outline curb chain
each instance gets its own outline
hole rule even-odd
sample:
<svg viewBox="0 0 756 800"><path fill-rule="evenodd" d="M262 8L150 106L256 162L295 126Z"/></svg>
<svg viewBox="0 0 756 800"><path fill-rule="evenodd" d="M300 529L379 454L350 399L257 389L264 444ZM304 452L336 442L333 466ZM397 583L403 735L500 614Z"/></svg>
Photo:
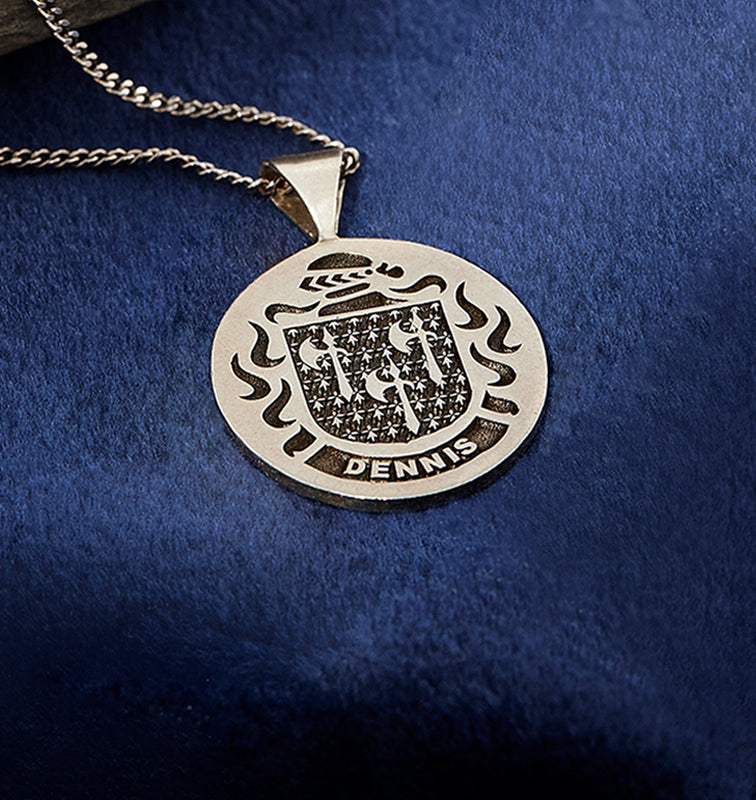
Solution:
<svg viewBox="0 0 756 800"><path fill-rule="evenodd" d="M359 166L359 151L290 117L235 103L223 104L217 101L185 100L176 95L166 97L162 92L153 92L112 70L80 37L79 33L63 15L63 11L50 0L31 0L53 34L84 72L109 93L140 108L179 117L218 119L229 121L239 121L277 128L305 138L311 143L322 147L340 150L343 154L343 176L356 172ZM0 147L0 166L27 167L90 167L128 165L159 160L177 164L181 167L266 195L271 194L281 181L270 181L225 169L174 148L88 149L37 149Z"/></svg>

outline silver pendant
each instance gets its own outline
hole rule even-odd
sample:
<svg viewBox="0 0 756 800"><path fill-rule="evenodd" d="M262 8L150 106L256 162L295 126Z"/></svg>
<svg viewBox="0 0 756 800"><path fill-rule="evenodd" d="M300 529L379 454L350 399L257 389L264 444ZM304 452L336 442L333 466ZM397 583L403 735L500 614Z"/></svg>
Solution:
<svg viewBox="0 0 756 800"><path fill-rule="evenodd" d="M336 236L343 184L339 151L280 157L263 164L261 175L284 178L289 186L274 193L272 200L316 241L263 273L239 295L222 319L212 345L212 378L216 401L233 435L264 471L303 494L339 505L386 510L400 503L419 502L470 484L508 462L529 439L541 414L548 384L545 348L535 321L513 293L487 272L453 254L411 242L375 239L347 239Z"/></svg>

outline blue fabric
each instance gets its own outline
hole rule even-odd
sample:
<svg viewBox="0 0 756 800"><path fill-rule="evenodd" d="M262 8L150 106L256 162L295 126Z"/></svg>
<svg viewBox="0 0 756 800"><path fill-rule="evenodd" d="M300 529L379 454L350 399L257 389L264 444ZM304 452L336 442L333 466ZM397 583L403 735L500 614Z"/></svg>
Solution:
<svg viewBox="0 0 756 800"><path fill-rule="evenodd" d="M341 510L301 498L249 466L226 434L208 382L213 331L229 303L259 272L304 245L303 236L270 203L168 166L92 171L0 172L0 335L2 395L0 589L0 796L18 798L434 797L444 794L562 797L572 788L583 798L750 798L756 777L754 603L754 296L756 288L756 8L752 2L440 0L220 0L148 5L86 31L85 37L116 69L166 93L254 103L298 117L362 149L365 165L347 186L343 234L412 239L456 252L502 278L528 306L545 334L552 372L547 412L530 451L489 488L423 511L378 515ZM98 90L52 41L0 59L0 144L18 146L174 146L253 175L261 158L303 148L286 133L212 121L175 120L136 110Z"/></svg>

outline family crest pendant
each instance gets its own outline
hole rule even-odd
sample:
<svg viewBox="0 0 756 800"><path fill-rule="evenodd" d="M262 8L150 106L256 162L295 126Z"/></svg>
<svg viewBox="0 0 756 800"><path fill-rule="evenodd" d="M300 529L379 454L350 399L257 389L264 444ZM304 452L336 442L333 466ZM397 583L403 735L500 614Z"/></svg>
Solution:
<svg viewBox="0 0 756 800"><path fill-rule="evenodd" d="M517 298L493 276L455 255L424 245L404 241L338 238L337 229L343 185L340 151L328 151L274 159L263 164L261 174L268 178L283 177L289 186L274 193L271 199L316 242L264 272L238 296L222 319L212 347L212 379L216 401L232 433L263 470L299 492L334 504L387 510L401 503L419 502L470 484L508 462L530 437L542 411L548 386L545 347L535 322Z"/></svg>

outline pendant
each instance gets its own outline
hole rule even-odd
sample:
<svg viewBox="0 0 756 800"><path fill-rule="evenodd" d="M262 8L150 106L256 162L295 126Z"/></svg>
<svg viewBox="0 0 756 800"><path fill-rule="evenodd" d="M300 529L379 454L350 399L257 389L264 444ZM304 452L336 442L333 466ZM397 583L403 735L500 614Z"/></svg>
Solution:
<svg viewBox="0 0 756 800"><path fill-rule="evenodd" d="M289 185L271 198L315 242L259 275L234 301L219 325L212 347L212 380L217 403L233 436L263 471L303 494L338 505L385 510L403 503L417 503L471 484L511 461L531 436L545 404L548 363L543 342L533 318L511 291L487 272L453 254L412 242L337 237L343 184L340 151L326 150L317 153L281 157L263 163L260 174L267 178L283 177Z"/></svg>

